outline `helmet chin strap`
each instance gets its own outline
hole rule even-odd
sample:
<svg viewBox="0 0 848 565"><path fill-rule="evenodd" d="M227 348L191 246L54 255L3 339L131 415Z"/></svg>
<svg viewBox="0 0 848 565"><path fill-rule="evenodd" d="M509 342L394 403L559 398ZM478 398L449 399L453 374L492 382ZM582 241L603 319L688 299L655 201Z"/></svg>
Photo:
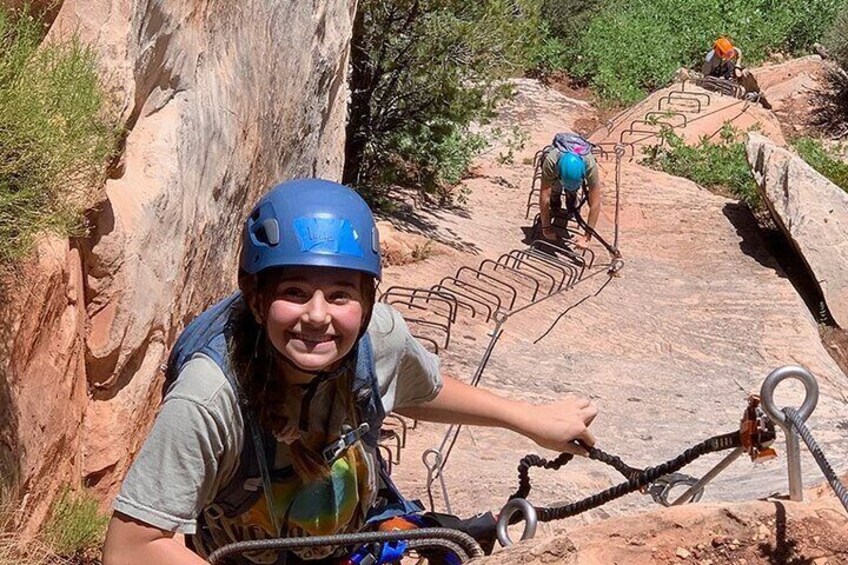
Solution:
<svg viewBox="0 0 848 565"><path fill-rule="evenodd" d="M356 343L347 354L338 361L339 367L330 371L320 370L308 370L299 366L270 343L266 335L266 346L269 347L274 358L280 360L291 368L303 373L314 376L307 385L306 391L301 401L301 407L298 422L298 427L301 432L307 432L309 425L309 419L312 400L317 392L319 386L326 381L336 378L340 375L339 369L345 366L346 362L351 356L355 355L356 347Z"/></svg>

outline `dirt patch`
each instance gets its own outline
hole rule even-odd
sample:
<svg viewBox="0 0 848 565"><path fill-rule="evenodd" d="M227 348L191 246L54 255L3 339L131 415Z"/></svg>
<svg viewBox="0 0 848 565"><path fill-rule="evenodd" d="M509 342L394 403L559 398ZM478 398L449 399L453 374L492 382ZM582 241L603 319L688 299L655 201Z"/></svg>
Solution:
<svg viewBox="0 0 848 565"><path fill-rule="evenodd" d="M595 565L625 562L629 565L682 564L717 565L819 565L844 563L848 550L844 512L832 496L826 500L798 503L780 500L757 501L721 507L714 505L695 505L669 508L638 516L606 521L573 530L551 541L525 542L494 555L490 560L504 565L554 563L574 565Z"/></svg>
<svg viewBox="0 0 848 565"><path fill-rule="evenodd" d="M392 224L386 221L382 221L377 223L380 234L380 243L383 266L393 266L408 265L446 252L444 246L426 237L416 234L398 231Z"/></svg>
<svg viewBox="0 0 848 565"><path fill-rule="evenodd" d="M570 98L591 102L595 99L594 91L584 82L578 80L563 72L559 71L551 74L539 82Z"/></svg>
<svg viewBox="0 0 848 565"><path fill-rule="evenodd" d="M620 113L624 107L600 101L593 90L586 84L563 72L555 72L541 81L544 85L570 98L592 103L596 111L590 115L580 116L574 120L573 130L587 136L602 126L609 120Z"/></svg>

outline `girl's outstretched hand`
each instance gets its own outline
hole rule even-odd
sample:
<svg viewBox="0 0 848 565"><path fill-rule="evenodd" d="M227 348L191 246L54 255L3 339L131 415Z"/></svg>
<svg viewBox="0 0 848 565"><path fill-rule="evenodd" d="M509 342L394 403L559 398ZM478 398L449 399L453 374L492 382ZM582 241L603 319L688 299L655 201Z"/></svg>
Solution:
<svg viewBox="0 0 848 565"><path fill-rule="evenodd" d="M587 455L586 451L575 442L576 439L589 446L595 445L595 438L588 428L599 411L597 407L587 398L574 395L569 395L559 400L548 404L532 406L522 418L520 429L515 430L534 441L542 447L559 452L565 451L581 455Z"/></svg>

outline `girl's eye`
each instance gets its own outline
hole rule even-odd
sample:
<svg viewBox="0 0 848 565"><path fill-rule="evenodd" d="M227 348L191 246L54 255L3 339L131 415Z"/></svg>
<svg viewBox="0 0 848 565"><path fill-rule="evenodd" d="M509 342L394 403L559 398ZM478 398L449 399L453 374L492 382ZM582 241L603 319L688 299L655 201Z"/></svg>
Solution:
<svg viewBox="0 0 848 565"><path fill-rule="evenodd" d="M280 293L282 297L290 299L303 299L307 297L307 293L301 289L297 287L284 287Z"/></svg>
<svg viewBox="0 0 848 565"><path fill-rule="evenodd" d="M342 291L333 292L330 296L330 301L336 304L344 304L351 300L351 296L349 293Z"/></svg>

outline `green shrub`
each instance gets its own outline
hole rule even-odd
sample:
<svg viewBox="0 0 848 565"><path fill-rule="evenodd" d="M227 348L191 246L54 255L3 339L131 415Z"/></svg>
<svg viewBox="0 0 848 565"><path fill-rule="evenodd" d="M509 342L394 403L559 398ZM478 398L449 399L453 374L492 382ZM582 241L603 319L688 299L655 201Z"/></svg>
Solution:
<svg viewBox="0 0 848 565"><path fill-rule="evenodd" d="M99 512L97 501L85 491L73 492L69 488L65 488L54 505L50 518L44 527L44 540L56 554L63 556L83 555L101 546L104 538L106 528L109 518Z"/></svg>
<svg viewBox="0 0 848 565"><path fill-rule="evenodd" d="M815 41L821 38L841 9L848 5L845 0L710 0L602 0L578 29L571 28L568 36L561 35L555 27L547 28L553 39L572 43L571 51L579 56L564 56L560 58L567 66L566 71L592 84L602 96L626 103L632 103L642 98L648 92L668 84L675 70L682 66L699 68L712 42L720 35L730 36L743 52L745 65L756 64L774 50L796 52L806 49Z"/></svg>
<svg viewBox="0 0 848 565"><path fill-rule="evenodd" d="M100 184L107 159L114 147L115 131L103 117L103 101L95 71L94 53L74 39L66 42L40 45L43 29L37 20L24 12L13 13L0 6L0 265L24 255L31 247L36 234L44 230L51 230L64 235L83 234L82 212L90 203L92 188Z"/></svg>
<svg viewBox="0 0 848 565"><path fill-rule="evenodd" d="M844 10L834 22L824 41L835 66L829 69L827 74L828 88L823 89L816 93L815 102L816 109L812 114L812 122L821 128L824 132L841 138L848 134L848 10Z"/></svg>
<svg viewBox="0 0 848 565"><path fill-rule="evenodd" d="M541 0L541 18L540 39L534 60L534 69L543 75L559 69L573 69L579 66L582 59L580 40L594 17L599 13L604 5L604 1L588 2L581 0Z"/></svg>
<svg viewBox="0 0 848 565"><path fill-rule="evenodd" d="M473 121L484 122L491 117L496 103L511 93L501 79L519 74L528 66L538 31L538 0L488 0L484 2L468 2L464 0L362 0L358 3L351 48L351 101L346 141L344 181L355 186L373 203L383 202L386 186L395 183L410 185L428 193L446 194L450 185L458 181L473 156L486 145L479 135L470 133L469 126Z"/></svg>
<svg viewBox="0 0 848 565"><path fill-rule="evenodd" d="M824 146L820 140L808 137L803 137L793 140L792 144L804 160L817 171L839 187L848 192L848 165L838 153L837 150L831 150Z"/></svg>
<svg viewBox="0 0 848 565"><path fill-rule="evenodd" d="M724 194L730 194L746 203L753 209L760 207L760 197L747 161L744 143L738 140L739 132L727 124L722 129L719 143L714 143L705 137L695 146L688 146L682 138L670 131L663 132L664 145L651 148L643 163L647 166L688 179L710 190Z"/></svg>
<svg viewBox="0 0 848 565"><path fill-rule="evenodd" d="M848 10L843 10L837 17L828 31L823 41L828 50L830 56L835 63L848 70Z"/></svg>

